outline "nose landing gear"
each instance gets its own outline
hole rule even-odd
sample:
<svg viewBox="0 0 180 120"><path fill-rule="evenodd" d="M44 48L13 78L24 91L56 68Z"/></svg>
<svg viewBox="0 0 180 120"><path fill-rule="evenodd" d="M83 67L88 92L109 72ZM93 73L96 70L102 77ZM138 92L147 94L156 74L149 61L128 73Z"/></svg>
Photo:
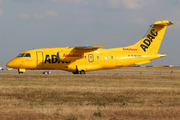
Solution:
<svg viewBox="0 0 180 120"><path fill-rule="evenodd" d="M18 69L18 73L21 74L23 74L25 71L25 69Z"/></svg>

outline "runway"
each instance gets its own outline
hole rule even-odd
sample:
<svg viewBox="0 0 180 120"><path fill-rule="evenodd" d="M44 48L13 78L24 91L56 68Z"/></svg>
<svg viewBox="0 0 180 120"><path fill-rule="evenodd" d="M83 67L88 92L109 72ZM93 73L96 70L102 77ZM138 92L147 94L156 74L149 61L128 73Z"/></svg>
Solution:
<svg viewBox="0 0 180 120"><path fill-rule="evenodd" d="M112 69L103 70L89 71L85 73L88 74L94 74L98 73L115 74L160 74L158 75L167 74L171 74L173 71L173 74L180 74L180 67L156 67L158 68L154 67L144 67L146 68L142 67L124 67L126 68ZM52 75L54 73L72 73L70 72L69 72L61 70L26 70L25 74L26 73L43 73L43 71L51 71ZM18 73L18 70L16 69L14 69L10 71L5 70L1 71L0 72L1 73Z"/></svg>

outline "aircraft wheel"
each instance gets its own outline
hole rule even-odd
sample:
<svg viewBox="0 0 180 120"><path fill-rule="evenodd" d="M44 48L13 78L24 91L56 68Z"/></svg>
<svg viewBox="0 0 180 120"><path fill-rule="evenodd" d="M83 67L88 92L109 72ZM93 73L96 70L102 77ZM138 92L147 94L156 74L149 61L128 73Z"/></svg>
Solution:
<svg viewBox="0 0 180 120"><path fill-rule="evenodd" d="M73 72L73 74L79 74L81 72L77 70L76 72Z"/></svg>
<svg viewBox="0 0 180 120"><path fill-rule="evenodd" d="M23 74L23 72L19 72L19 74Z"/></svg>
<svg viewBox="0 0 180 120"><path fill-rule="evenodd" d="M86 71L82 70L81 69L80 74L85 74L85 72Z"/></svg>

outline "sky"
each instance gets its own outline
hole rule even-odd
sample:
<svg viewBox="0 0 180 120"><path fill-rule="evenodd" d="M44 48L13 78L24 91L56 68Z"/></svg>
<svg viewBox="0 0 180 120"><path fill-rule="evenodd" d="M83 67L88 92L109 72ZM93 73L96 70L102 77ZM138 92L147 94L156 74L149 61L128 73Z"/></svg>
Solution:
<svg viewBox="0 0 180 120"><path fill-rule="evenodd" d="M180 30L180 0L0 0L0 60L1 64L0 65L5 67L6 63L22 52L28 50L35 48L49 48L56 47L79 46L89 45L102 46L108 46L105 48L112 48L128 46L136 43L143 37L149 28L150 25L159 20L170 20L175 24L168 27L161 45L159 52L167 54L167 56L153 61L147 65L170 65L168 64L180 65L180 55L179 51L180 42L179 38Z"/></svg>

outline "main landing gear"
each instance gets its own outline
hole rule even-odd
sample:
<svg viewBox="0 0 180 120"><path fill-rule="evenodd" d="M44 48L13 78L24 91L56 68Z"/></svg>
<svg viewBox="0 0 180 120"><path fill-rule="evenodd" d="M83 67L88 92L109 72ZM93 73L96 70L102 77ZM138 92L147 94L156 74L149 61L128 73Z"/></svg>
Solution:
<svg viewBox="0 0 180 120"><path fill-rule="evenodd" d="M74 71L73 74L85 74L87 73L83 70L79 71L78 69L75 73Z"/></svg>

